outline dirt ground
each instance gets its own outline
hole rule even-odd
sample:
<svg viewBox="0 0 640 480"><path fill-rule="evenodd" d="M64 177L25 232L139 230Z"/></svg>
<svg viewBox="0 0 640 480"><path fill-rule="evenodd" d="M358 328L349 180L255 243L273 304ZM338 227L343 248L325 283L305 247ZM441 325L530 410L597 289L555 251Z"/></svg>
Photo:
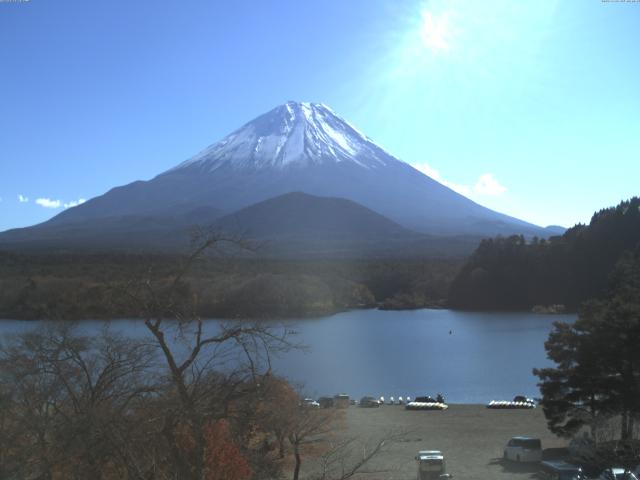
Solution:
<svg viewBox="0 0 640 480"><path fill-rule="evenodd" d="M539 469L534 465L521 465L502 461L503 448L510 437L520 435L534 436L541 439L545 458L556 458L562 454L567 441L556 437L548 431L542 410L538 408L531 410L490 410L481 405L451 405L447 411L407 411L401 406L383 406L379 408L360 408L352 406L346 411L346 427L343 434L347 437L353 437L374 442L389 432L401 430L408 432L402 441L389 445L366 469L372 472L356 478L385 479L416 479L417 466L414 458L418 450L441 450L445 456L448 472L457 480L470 480L531 479Z"/></svg>

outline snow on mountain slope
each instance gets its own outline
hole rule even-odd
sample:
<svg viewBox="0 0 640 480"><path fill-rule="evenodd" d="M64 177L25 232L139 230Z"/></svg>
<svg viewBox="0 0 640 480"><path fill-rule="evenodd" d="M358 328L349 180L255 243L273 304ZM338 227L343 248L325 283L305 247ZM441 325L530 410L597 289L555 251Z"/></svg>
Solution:
<svg viewBox="0 0 640 480"><path fill-rule="evenodd" d="M351 200L411 230L432 235L477 235L488 236L518 234L548 236L548 232L537 226L486 208L444 186L388 153L323 104L288 102L258 117L193 157L147 181L138 181L118 187L79 206L66 210L50 220L46 224L90 223L100 218L150 216L157 218L174 218L179 222L181 217L203 208L214 209L224 215L263 201L292 192Z"/></svg>
<svg viewBox="0 0 640 480"><path fill-rule="evenodd" d="M399 161L381 149L369 139L323 104L288 102L255 119L176 167L172 171L195 168L210 172L225 166L240 170L247 169L285 168L295 165L318 165L328 162L351 162L365 168L376 168L386 165L390 159Z"/></svg>

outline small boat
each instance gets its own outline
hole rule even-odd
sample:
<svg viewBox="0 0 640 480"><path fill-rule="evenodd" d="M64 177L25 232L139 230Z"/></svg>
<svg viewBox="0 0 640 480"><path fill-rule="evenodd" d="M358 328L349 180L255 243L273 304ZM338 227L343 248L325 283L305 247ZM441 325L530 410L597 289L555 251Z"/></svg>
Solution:
<svg viewBox="0 0 640 480"><path fill-rule="evenodd" d="M528 398L524 396L519 395L514 397L513 401L499 400L500 401L492 400L487 404L487 408L494 409L533 409L537 407L534 399Z"/></svg>
<svg viewBox="0 0 640 480"><path fill-rule="evenodd" d="M404 409L411 410L445 410L449 407L446 403L435 400L429 396L424 396L422 397L416 397L414 401L407 401Z"/></svg>
<svg viewBox="0 0 640 480"><path fill-rule="evenodd" d="M406 403L405 408L407 410L438 410L440 411L445 410L449 407L447 404L435 402L422 402L415 401Z"/></svg>

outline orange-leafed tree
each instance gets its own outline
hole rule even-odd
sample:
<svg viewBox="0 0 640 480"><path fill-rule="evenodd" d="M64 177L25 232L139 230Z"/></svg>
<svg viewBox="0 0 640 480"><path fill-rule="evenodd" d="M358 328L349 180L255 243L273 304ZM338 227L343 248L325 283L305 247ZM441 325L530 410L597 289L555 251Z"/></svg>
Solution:
<svg viewBox="0 0 640 480"><path fill-rule="evenodd" d="M234 440L229 424L224 420L220 420L206 425L204 429L205 451L205 480L244 480L250 478L252 474L252 470L247 460Z"/></svg>
<svg viewBox="0 0 640 480"><path fill-rule="evenodd" d="M256 409L256 416L258 425L261 430L267 434L273 435L277 443L279 458L284 458L286 441L291 431L295 428L296 412L300 402L300 396L292 386L286 380L272 376L264 378L261 400Z"/></svg>

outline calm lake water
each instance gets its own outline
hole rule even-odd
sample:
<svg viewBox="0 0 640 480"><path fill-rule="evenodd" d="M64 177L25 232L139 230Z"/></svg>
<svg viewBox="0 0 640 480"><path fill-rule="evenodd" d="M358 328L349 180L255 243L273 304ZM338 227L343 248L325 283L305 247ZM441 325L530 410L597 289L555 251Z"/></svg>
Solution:
<svg viewBox="0 0 640 480"><path fill-rule="evenodd" d="M297 341L309 346L308 351L292 351L274 360L273 367L275 372L304 385L304 391L314 397L344 392L355 398L365 395L405 397L442 392L448 401L454 403L485 403L492 399L510 399L516 394L538 397L537 377L532 376L532 368L551 365L545 354L544 344L554 321L574 321L574 315L543 315L528 313L482 313L424 309L411 311L356 310L321 318L286 322L298 332ZM129 320L111 321L111 327L137 337L146 333L141 322ZM6 334L36 327L39 322L0 321L0 333ZM87 321L80 326L86 332L98 332L106 322Z"/></svg>

